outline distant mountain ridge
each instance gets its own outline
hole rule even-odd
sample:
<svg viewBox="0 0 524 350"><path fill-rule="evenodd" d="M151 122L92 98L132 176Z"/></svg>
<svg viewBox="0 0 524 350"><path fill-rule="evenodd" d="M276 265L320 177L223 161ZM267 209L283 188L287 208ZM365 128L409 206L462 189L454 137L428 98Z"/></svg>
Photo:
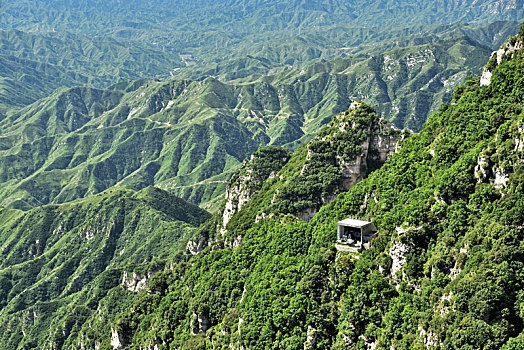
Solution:
<svg viewBox="0 0 524 350"><path fill-rule="evenodd" d="M27 33L16 30L0 31L0 60L2 64L0 71L0 105L19 107L27 105L40 98L46 97L60 87L88 86L102 88L106 88L116 83L134 80L145 77L167 78L178 67L183 66L179 56L164 52L151 45L106 37L91 38L81 35L53 33L44 34L36 33Z"/></svg>
<svg viewBox="0 0 524 350"><path fill-rule="evenodd" d="M376 104L380 116L391 120L400 128L407 127L418 130L429 114L450 99L453 88L462 82L468 74L479 74L491 50L463 36L458 40L449 40L420 46L399 48L368 59L339 59L273 75L248 78L228 83L210 77L202 81L172 79L165 81L143 80L128 84L118 84L107 90L88 88L63 89L27 107L9 113L0 123L0 151L4 160L0 165L0 180L4 185L0 191L1 205L25 209L49 203L60 203L102 191L116 184L125 184L138 188L156 184L191 202L215 205L224 192L227 181L243 160L260 146L270 144L296 148L313 137L321 126L327 123L333 115L347 109L354 99Z"/></svg>
<svg viewBox="0 0 524 350"><path fill-rule="evenodd" d="M487 25L475 26L462 23L429 27L417 26L405 29L382 32L377 28L365 29L337 27L314 33L297 33L275 32L270 35L259 34L255 37L237 40L229 48L217 33L209 43L203 34L180 35L176 34L138 40L106 37L90 37L78 34L58 33L27 33L16 30L0 31L0 117L3 110L15 107L21 107L47 96L59 87L88 86L98 88L106 88L113 84L141 78L157 78L164 79L172 75L184 79L201 80L208 76L213 76L223 81L243 79L253 75L274 75L280 72L316 62L325 62L336 57L355 58L359 59L378 55L394 48L436 43L443 40L460 40L466 36L494 50L500 46L504 38L514 33L518 27L517 22L496 22ZM195 47L192 40L202 43L203 47ZM210 51L206 47L214 42L216 47Z"/></svg>
<svg viewBox="0 0 524 350"><path fill-rule="evenodd" d="M24 11L29 4L26 0L0 3L0 11L3 15L0 24L3 28L10 28L69 31L96 33L109 30L113 31L170 30L194 30L198 28L240 30L239 33L255 30L278 30L304 26L320 26L346 22L356 25L376 26L380 23L385 26L402 23L407 16L411 18L413 23L422 24L455 22L459 20L483 23L493 19L504 20L519 20L524 14L522 0L483 0L477 1L471 0L461 1L455 0L442 2L405 0L397 1L341 1L316 0L306 2L299 0L274 3L251 0L233 1L226 0L214 1L207 0L193 1L172 0L168 1L148 1L132 0L124 2L91 0L82 2L67 0L62 0L50 2L41 0L31 3L30 11Z"/></svg>
<svg viewBox="0 0 524 350"><path fill-rule="evenodd" d="M72 87L82 85L103 88L112 83L140 78L167 77L172 74L186 79L199 80L211 75L226 80L244 78L252 74L267 74L338 57L368 57L399 46L409 46L430 43L446 38L452 32L464 34L496 50L504 38L516 32L519 18L519 0L506 0L497 2L475 1L436 3L431 1L415 2L411 1L365 2L320 1L310 2L292 1L278 2L232 1L190 3L181 1L151 3L137 0L126 2L37 1L29 3L23 0L0 3L0 25L5 31L0 33L0 53L9 72L0 83L0 102L8 106L21 106L47 95L60 86ZM10 58L27 60L24 65L54 65L56 72L47 66L37 67L31 72ZM33 92L30 80L40 87ZM398 22L399 17L410 20Z"/></svg>

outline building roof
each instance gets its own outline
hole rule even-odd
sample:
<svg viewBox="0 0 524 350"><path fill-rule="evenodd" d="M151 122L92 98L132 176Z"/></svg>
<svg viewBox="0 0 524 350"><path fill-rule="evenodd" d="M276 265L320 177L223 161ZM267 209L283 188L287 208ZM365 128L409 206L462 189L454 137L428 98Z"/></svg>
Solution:
<svg viewBox="0 0 524 350"><path fill-rule="evenodd" d="M372 222L348 218L341 221L337 222L337 225L345 226L354 227L360 228L373 223L370 223Z"/></svg>

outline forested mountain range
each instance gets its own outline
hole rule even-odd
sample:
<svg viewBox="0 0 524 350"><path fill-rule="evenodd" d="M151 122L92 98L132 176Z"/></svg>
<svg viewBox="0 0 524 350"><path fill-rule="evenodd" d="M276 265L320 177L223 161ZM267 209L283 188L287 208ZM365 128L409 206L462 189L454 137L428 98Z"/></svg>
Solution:
<svg viewBox="0 0 524 350"><path fill-rule="evenodd" d="M116 184L124 184L138 188L157 185L193 202L215 207L222 197L229 177L242 161L263 144L283 145L294 149L311 139L332 116L347 109L354 100L363 100L376 106L380 116L392 120L397 127L418 130L427 117L443 103L451 100L452 90L471 74L479 74L491 50L466 37L417 46L399 48L365 59L339 59L266 76L256 76L231 82L223 82L211 77L201 81L173 79L160 81L146 79L127 84L117 84L106 90L87 88L62 89L24 108L7 112L7 116L0 122L0 151L4 159L0 164L0 205L22 209L52 203L60 203L98 193Z"/></svg>
<svg viewBox="0 0 524 350"><path fill-rule="evenodd" d="M312 140L293 153L276 145L259 149L233 177L228 187L228 199L235 207L224 202L214 217L158 189L150 187L140 191L115 187L85 199L23 211L3 209L0 248L6 259L0 272L2 335L1 348L135 349L262 348L388 348L399 349L428 348L517 349L523 344L522 243L523 204L522 178L524 133L523 125L524 27L489 59L482 75L455 89L452 103L442 105L417 134L403 133L381 120L372 107L360 102L332 118ZM358 254L335 250L336 221L350 216L369 217L380 231L368 250ZM368 169L356 185L344 186L356 169ZM313 218L303 221L299 212L314 207ZM202 236L205 244L190 256L189 251Z"/></svg>
<svg viewBox="0 0 524 350"><path fill-rule="evenodd" d="M35 1L18 0L16 1L1 1L0 10L3 14L0 24L4 28L16 28L29 30L68 31L91 33L100 33L106 31L123 32L129 36L137 32L154 30L167 31L192 31L202 28L243 33L252 33L258 30L279 30L300 27L332 25L345 22L355 25L375 26L381 23L386 26L404 24L404 19L408 17L417 24L446 23L460 21L488 22L496 18L502 20L518 20L524 15L521 0L475 1L471 0L463 1L454 0L441 2L404 0L370 1L359 0L350 2L338 0L333 1L323 0L306 1L296 0L276 3L267 1L244 0L238 1L225 0L215 1L206 0L194 1L179 0L163 1L157 0L146 2L138 0L126 1L113 1L92 0L81 2L71 0Z"/></svg>
<svg viewBox="0 0 524 350"><path fill-rule="evenodd" d="M103 193L66 204L40 207L26 212L15 210L0 210L0 248L2 255L0 266L0 349L57 348L62 346L61 339L94 316L100 300L105 297L111 288L123 285L125 289L115 288L113 296L119 300L119 305L106 305L112 311L125 308L125 300L131 298L135 292L144 288L146 279L155 272L168 267L181 256L180 252L195 229L210 215L206 211L151 186L139 192L128 188L114 188Z"/></svg>
<svg viewBox="0 0 524 350"><path fill-rule="evenodd" d="M266 3L233 2L220 5L214 3L196 4L181 4L169 7L166 3L144 6L144 2L128 3L109 1L100 4L96 2L42 2L27 4L23 0L0 4L4 31L0 31L0 56L3 66L0 76L0 111L7 106L22 106L46 96L59 87L87 86L105 88L114 83L148 77L166 78L172 75L187 79L198 80L210 75L226 81L256 74L263 75L338 57L369 57L395 47L425 44L465 35L494 50L510 35L518 30L519 22L503 21L513 18L511 3L494 11L499 14L491 19L500 21L486 24L478 12L469 19L459 16L454 19L471 20L474 25L465 22L450 24L441 20L413 21L385 26L383 22L361 22L346 9L345 16L335 11L343 5L289 3L283 6ZM297 24L288 23L280 28L268 23L282 20L285 16L274 14L278 11L295 11ZM317 21L319 11L333 17L330 21L312 25L310 21ZM223 18L224 11L239 12L236 17ZM149 25L136 25L135 20L144 22L147 17ZM206 23L197 24L202 17L205 12ZM389 3L393 12L402 10ZM223 6L223 11L215 12L216 6ZM259 20L267 21L268 25L260 25ZM484 4L469 5L475 8Z"/></svg>
<svg viewBox="0 0 524 350"><path fill-rule="evenodd" d="M179 56L166 53L160 50L154 45L102 37L92 38L81 35L62 33L28 33L14 30L0 31L0 59L2 63L0 70L0 104L18 107L28 105L36 100L47 96L60 87L89 86L104 88L122 81L130 81L146 77L169 77L172 70L183 65Z"/></svg>
<svg viewBox="0 0 524 350"><path fill-rule="evenodd" d="M0 0L0 350L53 349L329 349L520 349L524 347L523 241L524 49L524 0L374 0L370 1L140 0ZM368 250L353 253L336 249L336 222L349 216L370 219L379 230Z"/></svg>
<svg viewBox="0 0 524 350"><path fill-rule="evenodd" d="M382 167L322 208L308 223L290 215L286 205L267 216L267 208L279 203L271 193L278 187L295 203L299 202L301 189L295 186L285 193L281 183L293 182L300 169L311 169L320 178L333 179L333 168L304 166L304 158L312 160L318 150L340 157L346 148L329 149L329 139L339 134L346 117L355 125L373 120L373 110L362 105L335 119L317 135L324 145L308 148L314 153L298 151L280 165L273 160L283 155L281 149L269 149L251 158L252 165L245 165L248 174L263 174L257 168L283 166L259 185L240 209L228 220L226 232L222 231L220 214L204 226L200 233L216 232L206 249L188 262L156 276L148 289L135 298L130 309L119 316L112 326L112 346L130 349L149 348L209 348L370 349L452 348L457 349L520 349L524 343L522 304L523 228L523 123L524 25L518 36L512 37L489 62L482 77L473 78L455 91L453 103L444 105L427 122L420 133L411 135L401 142L400 149ZM351 215L371 218L380 232L370 249L356 255L335 251L336 221ZM109 330L100 346L110 346ZM358 138L348 138L344 145L351 146Z"/></svg>

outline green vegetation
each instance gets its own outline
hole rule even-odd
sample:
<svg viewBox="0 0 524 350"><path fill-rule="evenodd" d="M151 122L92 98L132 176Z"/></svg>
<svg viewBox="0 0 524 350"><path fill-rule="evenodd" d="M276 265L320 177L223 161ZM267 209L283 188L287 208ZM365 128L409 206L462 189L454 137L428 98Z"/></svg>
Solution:
<svg viewBox="0 0 524 350"><path fill-rule="evenodd" d="M508 52L489 61L490 83L466 76L479 74L488 56L519 25L506 21L484 24L488 20L521 20L524 11L514 0L386 1L190 1L14 0L0 4L0 349L205 349L369 349L520 349L524 343L524 230L524 44L524 27L502 47ZM358 254L335 251L336 221L350 216L371 217L379 232L370 249ZM416 135L393 129L386 119L399 127L422 131ZM441 24L459 19L470 23ZM213 216L195 204L216 212Z"/></svg>
<svg viewBox="0 0 524 350"><path fill-rule="evenodd" d="M402 127L418 128L429 113L451 97L452 87L462 81L469 70L464 70L464 62L475 72L480 73L481 65L478 55L488 56L489 50L466 38L398 49L365 60L343 59L313 65L303 69L227 83L211 78L200 81L171 79L166 81L142 80L127 84L121 83L105 90L90 88L63 89L22 109L8 112L0 122L0 151L4 160L0 163L0 204L13 208L26 209L50 203L60 203L97 193L117 184L126 184L138 189L153 185L172 191L175 195L213 210L219 206L228 180L244 159L261 146L266 144L281 145L293 149L310 140L333 115L347 109L353 100L380 101L378 112Z"/></svg>
<svg viewBox="0 0 524 350"><path fill-rule="evenodd" d="M510 1L502 1L495 6L488 0L474 1L454 1L436 4L430 1L421 1L414 3L407 0L369 1L360 0L349 3L339 0L331 1L321 0L306 4L299 1L290 1L283 3L258 2L253 0L245 0L236 2L203 0L196 3L184 1L150 1L132 0L125 2L89 0L81 4L72 3L66 0L58 0L51 3L41 0L30 2L26 0L19 0L0 4L1 17L0 28L15 28L28 31L53 31L83 33L95 35L106 34L129 38L144 38L144 34L190 33L206 29L198 38L215 45L215 41L209 40L217 37L216 33L225 33L225 41L235 41L245 39L247 35L263 32L293 30L301 30L306 34L309 27L318 30L342 25L372 32L379 23L386 28L405 27L407 16L413 24L449 23L459 21L482 23L491 21L495 18L499 20L519 20L524 14L523 10ZM195 37L185 39L194 41Z"/></svg>
<svg viewBox="0 0 524 350"><path fill-rule="evenodd" d="M208 100L213 103L214 92L206 94L205 90L214 86L215 82L211 80L205 83L177 81L162 83L146 81L131 87L119 86L119 88L132 90L127 93L123 90L99 90L87 88L77 88L59 91L52 96L9 116L0 122L2 131L1 144L3 160L0 164L3 206L26 209L42 204L63 202L100 192L116 184L125 184L139 189L154 184L171 190L180 196L197 203L207 202L223 194L230 172L235 169L245 157L257 149L260 144L267 142L261 135L255 135L240 121L206 109L201 110L196 103ZM172 108L169 102L178 98L179 103ZM192 88L191 94L183 92L189 84Z"/></svg>
<svg viewBox="0 0 524 350"><path fill-rule="evenodd" d="M115 187L98 195L65 204L40 207L27 212L5 209L0 211L0 248L2 255L0 266L0 349L22 349L51 344L59 348L70 348L73 340L77 340L79 328L82 324L102 321L109 315L125 310L126 305L140 287L139 281L183 258L182 252L187 239L210 215L201 209L154 187L149 187L141 191ZM99 332L110 332L108 325L103 323L91 328L88 337L92 337Z"/></svg>
<svg viewBox="0 0 524 350"><path fill-rule="evenodd" d="M106 88L115 83L134 80L146 77L169 77L169 72L182 66L182 60L177 56L160 50L154 45L104 37L92 38L80 35L57 33L40 34L23 32L16 30L0 31L0 105L21 107L47 96L60 87L88 86L102 88Z"/></svg>
<svg viewBox="0 0 524 350"><path fill-rule="evenodd" d="M508 52L495 69L489 85L481 87L477 78L455 92L454 103L445 105L431 117L421 132L406 139L401 148L384 166L324 207L307 224L289 215L264 219L246 226L237 220L236 228L243 231L243 241L237 248L209 249L190 260L156 276L149 288L133 300L129 310L120 315L114 325L116 332L125 335L130 349L156 345L166 348L191 348L243 346L249 348L343 348L364 349L374 344L379 348L411 349L425 346L464 349L521 348L524 316L521 311L524 255L522 251L524 201L523 180L524 107L522 103L524 67L523 48L516 52ZM349 215L370 216L380 232L370 248L355 259L345 253L335 251L336 221ZM257 210L257 201L270 186L269 182L237 215ZM293 164L296 153L277 176L276 181L286 181L284 169ZM232 219L227 231L236 229ZM523 42L520 36L512 42Z"/></svg>
<svg viewBox="0 0 524 350"><path fill-rule="evenodd" d="M391 128L385 120L381 120L373 108L362 103L357 103L354 107L347 111L333 117L332 121L320 130L312 140L298 149L290 161L283 167L279 174L266 182L263 193L253 200L256 207L256 216L264 216L282 214L306 215L307 211L314 213L322 206L331 201L335 196L366 176L372 171L381 166L383 162L379 157L376 142L378 137L382 138L383 143L392 142L391 147L395 147L401 134L400 130ZM245 224L252 221L247 220L245 216L240 215L233 218L233 222L239 221Z"/></svg>
<svg viewBox="0 0 524 350"><path fill-rule="evenodd" d="M252 154L249 160L244 161L241 168L233 174L229 182L228 188L241 187L242 190L246 190L250 192L256 192L262 188L265 181L272 177L286 164L289 159L290 155L289 151L284 148L277 146L265 146L259 148L256 152Z"/></svg>
<svg viewBox="0 0 524 350"><path fill-rule="evenodd" d="M142 78L165 78L175 74L178 78L198 80L211 76L227 81L255 75L266 75L340 57L369 57L394 48L433 43L439 40L456 39L464 35L492 49L496 49L506 37L516 32L519 23L507 21L485 24L484 10L488 3L469 1L439 8L431 1L417 3L419 10L409 9L414 5L402 2L388 4L389 11L379 10L383 4L329 2L321 1L316 4L303 5L298 2L275 4L246 1L227 3L205 1L198 4L161 2L146 3L138 0L123 3L91 1L79 5L64 1L35 1L18 0L0 4L0 62L0 108L23 106L47 95L59 87L87 86L105 89L109 84ZM497 20L519 19L519 12L508 6L501 8ZM398 13L407 14L412 18L408 27L404 20L398 22ZM452 22L460 19L477 24L463 23L449 24L448 15ZM376 11L371 22L366 18L373 7Z"/></svg>

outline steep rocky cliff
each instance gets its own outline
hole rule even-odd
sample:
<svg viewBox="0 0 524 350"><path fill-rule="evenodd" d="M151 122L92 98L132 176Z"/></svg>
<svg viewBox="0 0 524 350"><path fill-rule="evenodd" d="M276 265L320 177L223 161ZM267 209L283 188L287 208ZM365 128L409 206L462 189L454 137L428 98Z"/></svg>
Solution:
<svg viewBox="0 0 524 350"><path fill-rule="evenodd" d="M516 35L509 40L501 46L499 50L495 51L491 54L490 59L487 64L484 68L480 81L480 86L485 86L490 84L493 70L504 60L509 60L521 49L523 44L521 39L520 41Z"/></svg>
<svg viewBox="0 0 524 350"><path fill-rule="evenodd" d="M262 147L247 160L243 164L240 170L235 173L227 188L225 198L226 200L222 216L222 223L221 232L225 233L227 224L230 220L262 187L266 180L274 178L276 174L288 161L290 157L290 152L281 147L275 146Z"/></svg>
<svg viewBox="0 0 524 350"><path fill-rule="evenodd" d="M329 124L322 128L314 138L295 152L288 162L289 155L280 149L274 148L253 155L250 161L244 163L243 168L236 174L228 187L220 228L222 235L227 231L226 227L236 213L259 191L261 204L255 217L255 221L281 214L291 214L305 221L309 221L321 207L332 201L339 193L347 191L383 164L399 147L400 143L408 133L398 130L387 121L380 118L373 108L361 102L353 102L347 111L334 116ZM235 241L239 241L238 237L229 237ZM266 182L268 187L261 189Z"/></svg>
<svg viewBox="0 0 524 350"><path fill-rule="evenodd" d="M300 165L300 172L287 175L276 188L268 212L290 213L305 221L309 221L323 205L328 204L340 193L348 190L379 167L399 148L399 144L406 134L392 126L388 121L381 119L372 107L360 102L354 102L348 111L334 116L331 122L319 132L317 136L296 153L297 161L294 165Z"/></svg>
<svg viewBox="0 0 524 350"><path fill-rule="evenodd" d="M360 145L361 153L353 159L349 159L337 154L337 164L342 171L343 179L340 188L347 191L371 172L381 166L394 152L398 150L399 143L404 136L398 129L385 120L378 120L374 119L364 129L366 136L364 140ZM336 117L340 120L339 128L342 133L349 129L355 132L361 132L357 130L358 124L352 120L343 120L345 115L341 114ZM352 104L351 108L356 110L363 107L361 103L356 102ZM333 140L330 142L337 142Z"/></svg>
<svg viewBox="0 0 524 350"><path fill-rule="evenodd" d="M224 236L227 232L227 225L233 216L239 212L247 202L253 198L263 186L266 181L274 178L279 170L288 162L291 156L290 151L278 146L262 146L251 157L245 160L239 170L236 171L229 182L226 190L225 201L222 207L214 217L214 220L205 225L199 231L187 244L187 249L191 254L196 255L213 242ZM237 236L224 243L234 246L238 245L242 238Z"/></svg>

